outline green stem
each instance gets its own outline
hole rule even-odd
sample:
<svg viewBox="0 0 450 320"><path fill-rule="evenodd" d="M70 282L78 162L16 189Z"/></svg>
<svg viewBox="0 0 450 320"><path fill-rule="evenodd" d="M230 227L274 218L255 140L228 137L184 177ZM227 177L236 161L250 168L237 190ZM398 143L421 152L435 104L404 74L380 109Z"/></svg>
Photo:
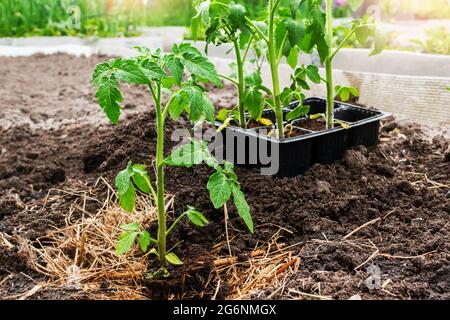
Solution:
<svg viewBox="0 0 450 320"><path fill-rule="evenodd" d="M220 77L231 82L235 85L238 86L238 81L237 81L234 79L233 79L230 77L220 74L219 73L219 77Z"/></svg>
<svg viewBox="0 0 450 320"><path fill-rule="evenodd" d="M240 122L241 128L246 129L247 127L245 116L245 107L244 103L245 85L244 68L239 43L237 39L233 40L234 45L236 58L238 78L238 90L239 108Z"/></svg>
<svg viewBox="0 0 450 320"><path fill-rule="evenodd" d="M334 118L334 104L333 71L332 65L333 59L331 53L333 42L333 25L332 6L333 0L326 0L326 13L327 21L326 19L327 29L328 55L328 56L325 62L326 66L326 74L327 96L326 125L327 129L333 128Z"/></svg>
<svg viewBox="0 0 450 320"><path fill-rule="evenodd" d="M345 44L356 31L356 29L352 29L352 30L344 39L331 55L329 59L332 60L333 60L336 55L339 51L341 49L342 49ZM330 51L331 53L331 49L330 47Z"/></svg>
<svg viewBox="0 0 450 320"><path fill-rule="evenodd" d="M247 17L245 17L246 21L250 24L258 35L267 43L269 43L269 39L267 37L259 28L259 27L254 24L252 20Z"/></svg>
<svg viewBox="0 0 450 320"><path fill-rule="evenodd" d="M176 219L167 231L166 234L166 238L176 226L182 219L183 218L187 215L187 212L185 212Z"/></svg>
<svg viewBox="0 0 450 320"><path fill-rule="evenodd" d="M275 107L276 118L278 133L278 138L283 140L284 136L283 117L281 102L280 97L280 89L277 58L278 58L276 50L274 30L275 20L274 22L275 11L274 2L273 0L269 0L269 23L268 30L269 34L268 39L268 48L269 62L271 71L273 90L273 95Z"/></svg>
<svg viewBox="0 0 450 320"><path fill-rule="evenodd" d="M157 178L157 205L158 227L158 234L157 238L158 246L158 250L160 262L163 267L167 267L166 252L166 218L165 214L164 181L164 116L161 104L161 84L158 83L156 97L155 92L151 86L150 87L155 100L157 123L157 139L156 156Z"/></svg>

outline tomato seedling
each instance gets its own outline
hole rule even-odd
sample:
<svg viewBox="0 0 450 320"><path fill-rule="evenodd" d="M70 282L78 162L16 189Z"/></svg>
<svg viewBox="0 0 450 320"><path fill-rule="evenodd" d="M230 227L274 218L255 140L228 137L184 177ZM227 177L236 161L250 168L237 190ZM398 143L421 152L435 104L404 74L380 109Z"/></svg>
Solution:
<svg viewBox="0 0 450 320"><path fill-rule="evenodd" d="M285 130L283 122L283 107L289 107L290 102L295 99L300 100L296 111L289 115L290 120L295 116L301 117L306 110L302 104L304 97L303 90L309 90L307 79L315 83L320 83L321 79L317 67L313 65L297 68L299 52L311 53L314 48L318 49L322 61L325 57L326 43L324 36L324 15L321 9L321 1L315 0L303 0L291 1L288 7L282 6L280 0L269 0L264 20L252 21L246 16L246 20L250 26L256 38L261 39L267 46L267 58L270 66L272 82L271 98L266 101L275 110L276 120L277 137L282 140L285 136ZM281 90L279 75L279 66L284 56L294 71L291 77L293 81L291 86Z"/></svg>
<svg viewBox="0 0 450 320"><path fill-rule="evenodd" d="M154 246L149 252L158 256L161 266L160 273L166 274L167 263L177 265L183 263L172 251L168 252L166 246L167 237L177 224L186 217L195 225L201 227L207 224L206 218L199 212L191 207L177 218L171 226L167 228L165 205L164 169L166 165L190 167L204 162L215 169L215 173L210 177L208 187L213 204L217 209L233 196L237 210L253 232L253 226L249 208L232 167L228 162L221 166L210 153L205 142L193 140L175 150L168 158L164 159L164 128L168 115L176 121L185 111L191 121L198 124L206 120L214 124L215 107L204 90L203 83L211 82L220 87L221 82L213 64L195 48L188 44L173 45L171 52L164 54L159 50L153 51L143 47L136 47L138 53L135 57L111 59L96 66L92 81L97 90L96 95L98 102L110 120L116 125L119 121L121 110L120 104L123 100L119 82L135 85L146 85L155 103L157 129L156 164L156 189L144 165L129 163L125 169L118 173L115 182L120 203L123 209L129 212L134 211L136 200L136 189L151 196L157 208L158 230L156 239L151 237L148 231L138 224L134 223L122 226L123 232L119 238L117 249L117 254L122 254L130 250L137 239L143 252ZM163 95L167 96L168 102L163 105ZM185 78L186 70L189 76Z"/></svg>
<svg viewBox="0 0 450 320"><path fill-rule="evenodd" d="M209 44L220 45L226 43L232 44L235 55L235 64L236 74L230 77L221 75L222 77L235 84L238 90L238 102L237 111L224 109L220 111L217 119L225 123L233 121L238 122L241 128L247 129L247 122L246 111L251 119L259 122L263 111L264 93L270 94L270 90L263 86L260 72L262 56L260 45L254 35L246 20L249 16L248 10L242 3L230 1L204 0L193 1L196 13L192 21L191 31L195 41L199 28L206 29L206 41L208 46ZM250 73L245 71L251 66L248 54L252 48L256 57L253 62L253 69ZM267 122L267 119L262 119L262 123Z"/></svg>

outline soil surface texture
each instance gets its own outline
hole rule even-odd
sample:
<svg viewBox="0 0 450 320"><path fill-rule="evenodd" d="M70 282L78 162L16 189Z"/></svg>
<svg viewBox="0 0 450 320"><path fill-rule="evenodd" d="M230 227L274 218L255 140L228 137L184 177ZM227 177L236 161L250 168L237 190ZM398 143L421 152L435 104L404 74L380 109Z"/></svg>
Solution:
<svg viewBox="0 0 450 320"><path fill-rule="evenodd" d="M301 260L299 270L287 279L284 290L270 287L254 294L253 298L290 299L292 291L344 300L356 295L364 299L450 299L450 174L449 139L439 134L428 136L417 124L397 123L392 117L382 124L379 146L372 148L358 147L347 152L343 159L331 165L315 165L302 176L287 178L261 176L258 169L235 169L251 209L255 226L254 236L248 233L232 204L229 208L232 254L245 260L257 244L267 241L278 231L285 245L296 245L294 250ZM113 183L114 176L131 160L152 167L156 146L155 113L145 88L124 87L126 102L121 124L117 126L110 125L95 101L90 82L90 75L95 65L107 57L77 58L66 55L36 56L25 58L0 58L0 72L8 81L0 82L0 95L4 98L0 113L0 298L7 299L27 292L46 277L31 269L19 245L6 241L10 236L32 240L45 235L49 230L64 226L73 197L65 197L56 204L46 204L46 196L50 190L61 189L76 191L93 185L100 176ZM183 240L176 250L186 265L173 273L171 278L162 282L146 281L149 298L167 298L169 291L186 290L211 292L204 287L216 288L218 282L210 275L212 264L209 254L214 243L224 238L223 211L213 209L206 186L211 169L204 165L190 168L167 168L166 173L167 192L175 197L174 211L180 213L190 204L203 213L210 222L204 229L193 228L187 221L182 223L169 240L169 246ZM234 87L221 89L209 88L217 108L231 107L236 100ZM171 141L170 136L175 129L186 127L187 121L169 122L166 129L165 152L169 153L178 142ZM41 299L66 299L69 295L65 289L49 291L42 290L26 298ZM381 285L375 286L366 285L376 268ZM94 213L101 205L90 201L85 210ZM219 297L227 297L227 284L221 284ZM100 199L106 197L107 188L97 190ZM181 273L193 275L181 284ZM220 249L225 257L229 249L225 246ZM155 225L149 229L154 233Z"/></svg>

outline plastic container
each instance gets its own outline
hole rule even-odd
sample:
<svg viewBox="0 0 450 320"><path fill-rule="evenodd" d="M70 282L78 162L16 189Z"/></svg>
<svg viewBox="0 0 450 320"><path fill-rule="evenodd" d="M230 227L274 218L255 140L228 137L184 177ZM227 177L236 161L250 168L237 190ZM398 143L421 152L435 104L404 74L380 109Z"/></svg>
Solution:
<svg viewBox="0 0 450 320"><path fill-rule="evenodd" d="M312 114L326 113L326 100L321 98L309 98L304 101L304 105L310 105L310 114L291 123L294 129L303 134L281 140L271 137L271 133L275 133L273 127L263 127L244 130L238 127L231 126L222 131L222 135L225 159L239 166L261 168L261 174L275 175L286 177L292 177L303 173L315 163L329 164L341 159L346 150L358 145L369 147L377 144L380 124L380 120L390 115L388 113L366 109L345 103L335 102L335 119L347 124L350 128L339 126L329 130L312 131L302 127ZM275 116L273 110L265 110L263 116L275 122ZM291 103L290 109L297 107L298 102ZM283 109L284 116L288 113L289 109Z"/></svg>

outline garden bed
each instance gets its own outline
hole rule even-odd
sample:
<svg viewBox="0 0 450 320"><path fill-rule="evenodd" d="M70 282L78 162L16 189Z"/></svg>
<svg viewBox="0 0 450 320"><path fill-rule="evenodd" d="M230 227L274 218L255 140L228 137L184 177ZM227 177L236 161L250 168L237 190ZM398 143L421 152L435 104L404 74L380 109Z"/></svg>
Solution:
<svg viewBox="0 0 450 320"><path fill-rule="evenodd" d="M228 250L224 240L223 212L214 209L210 201L206 185L211 168L200 166L189 169L167 168L167 192L174 197L174 211L179 212L188 204L193 205L207 217L210 223L205 229L194 229L185 222L171 237L170 244L184 240L178 250L185 264L166 281L156 283L137 280L138 286L130 282L130 287L139 288L143 298L279 298L295 298L346 299L358 294L364 299L449 299L450 285L449 249L450 169L448 150L449 140L441 136L429 137L415 124L397 124L392 118L383 122L380 146L372 149L357 147L347 152L342 160L330 165L315 165L302 176L286 178L260 176L258 170L238 168L237 172L253 214L256 235L250 236L230 205L230 230L232 255L237 259L227 263ZM89 78L93 65L104 57L89 59L58 55L13 59L1 58L0 71L10 73L10 82L0 87L0 92L11 92L0 123L3 128L0 132L0 298L50 298L54 299L116 297L124 287L109 288L107 281L91 284L85 283L82 290L67 289L66 285L35 287L49 279L33 269L24 246L52 230L97 212L109 194L106 184L95 184L100 176L110 183L129 160L150 165L153 159L147 158L156 145L155 116L142 90L128 87L138 99L125 102L135 105L126 109L127 120L118 127L88 120L87 112L101 116L101 110L93 101ZM257 249L268 249L268 243L287 254L276 260L277 252L273 253L273 278L246 283L250 270L256 271ZM373 264L381 268L382 289L369 290L364 281L370 276L366 269ZM217 107L229 106L234 99L233 89L214 90L213 99ZM47 80L36 83L45 94L33 96L34 92L24 95L38 70L47 72ZM25 63L29 66L20 77L11 74ZM167 129L184 128L185 124L168 122ZM58 114L56 122L49 124L48 115ZM166 153L175 143L166 140ZM18 109L25 119L12 117ZM61 81L60 72L68 72L65 80ZM166 292L156 294L159 288L168 288ZM201 253L204 259L198 259L194 252ZM240 279L238 284L232 277L233 273ZM74 202L80 209L72 211ZM42 70L51 63L51 70Z"/></svg>

